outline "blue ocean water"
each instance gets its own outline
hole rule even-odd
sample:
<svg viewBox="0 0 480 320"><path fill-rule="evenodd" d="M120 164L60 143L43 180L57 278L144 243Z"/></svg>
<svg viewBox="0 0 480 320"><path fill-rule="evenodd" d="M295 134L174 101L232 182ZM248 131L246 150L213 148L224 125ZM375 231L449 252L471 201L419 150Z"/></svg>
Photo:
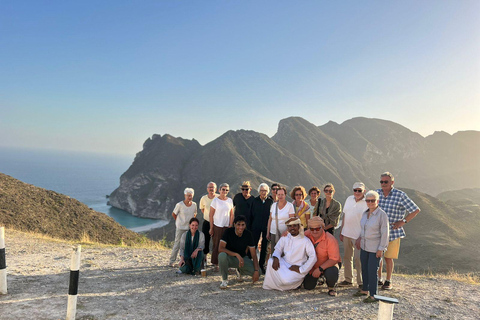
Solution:
<svg viewBox="0 0 480 320"><path fill-rule="evenodd" d="M165 224L165 222L153 219L146 219L135 217L124 211L107 205L108 200L106 196L119 186L119 179L122 173L126 171L133 161L133 156L111 155L75 152L29 149L24 149L0 147L0 172L27 183L67 195L82 202L94 210L107 214L126 227L136 231L142 231Z"/></svg>

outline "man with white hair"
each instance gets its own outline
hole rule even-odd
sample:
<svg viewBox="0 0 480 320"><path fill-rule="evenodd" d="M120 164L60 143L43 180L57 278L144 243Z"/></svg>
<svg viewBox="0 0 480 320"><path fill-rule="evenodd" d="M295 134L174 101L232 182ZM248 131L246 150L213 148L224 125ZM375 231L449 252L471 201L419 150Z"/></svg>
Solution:
<svg viewBox="0 0 480 320"><path fill-rule="evenodd" d="M346 199L343 209L343 215L340 238L344 245L344 256L343 260L344 266L344 272L345 280L339 283L340 287L352 286L353 282L353 259L355 263L357 284L360 288L362 284L362 277L360 257L360 251L355 248L355 241L360 237L361 229L360 222L364 212L368 209L365 199L365 185L361 182L355 182L353 186L353 194Z"/></svg>
<svg viewBox="0 0 480 320"><path fill-rule="evenodd" d="M185 188L184 193L184 200L177 203L172 213L172 216L175 220L175 224L176 228L174 244L170 258L169 266L176 267L175 262L177 258L178 252L180 247L180 243L182 235L189 230L189 222L191 218L196 217L197 209L197 204L192 201L194 194L194 189L190 188Z"/></svg>
<svg viewBox="0 0 480 320"><path fill-rule="evenodd" d="M199 205L201 210L203 214L204 222L203 220L202 231L205 237L205 247L203 251L205 258L205 263L207 260L207 254L209 253L210 241L211 237L209 231L210 233L210 221L209 217L210 211L210 206L214 198L218 197L218 194L216 192L217 186L215 182L212 181L207 184L207 194L201 197Z"/></svg>
<svg viewBox="0 0 480 320"><path fill-rule="evenodd" d="M303 233L303 228L299 218L291 218L285 222L289 234L278 241L271 259L268 260L267 270L262 288L269 290L289 290L298 288L303 282L305 277L317 261L315 249L310 239L306 238Z"/></svg>

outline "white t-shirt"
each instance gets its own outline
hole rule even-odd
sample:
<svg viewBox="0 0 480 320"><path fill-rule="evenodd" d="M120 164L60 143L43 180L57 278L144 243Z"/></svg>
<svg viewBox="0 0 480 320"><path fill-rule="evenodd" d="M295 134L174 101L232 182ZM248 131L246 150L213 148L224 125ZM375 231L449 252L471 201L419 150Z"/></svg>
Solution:
<svg viewBox="0 0 480 320"><path fill-rule="evenodd" d="M177 229L184 230L188 230L189 228L189 222L191 218L195 217L197 210L197 204L193 201L189 208L185 205L184 201L180 201L182 202L177 203L173 211L177 217L176 220L175 224Z"/></svg>
<svg viewBox="0 0 480 320"><path fill-rule="evenodd" d="M295 210L293 205L292 204L292 203L287 202L287 203L282 209L278 209L278 223L280 234L287 230L287 225L286 227L285 222L289 219L291 215L295 214ZM277 234L276 229L276 215L275 213L278 202L276 202L272 204L270 211L270 215L272 219L270 229L270 233L275 234Z"/></svg>
<svg viewBox="0 0 480 320"><path fill-rule="evenodd" d="M344 216L344 223L343 228L341 234L346 237L356 239L360 236L361 230L361 226L360 222L363 214L368 208L365 200L363 199L357 202L355 201L355 197L352 195L347 198L347 199L343 208Z"/></svg>
<svg viewBox="0 0 480 320"><path fill-rule="evenodd" d="M233 208L233 203L232 199L227 197L226 201L221 199L217 197L212 201L210 206L215 209L215 212L213 218L213 224L218 227L228 227L230 224L230 213Z"/></svg>
<svg viewBox="0 0 480 320"><path fill-rule="evenodd" d="M200 210L204 209L203 214L204 220L210 222L209 216L211 203L212 203L213 199L219 196L219 194L214 194L214 198L212 199L209 198L207 193L207 195L202 196L199 206L200 206Z"/></svg>

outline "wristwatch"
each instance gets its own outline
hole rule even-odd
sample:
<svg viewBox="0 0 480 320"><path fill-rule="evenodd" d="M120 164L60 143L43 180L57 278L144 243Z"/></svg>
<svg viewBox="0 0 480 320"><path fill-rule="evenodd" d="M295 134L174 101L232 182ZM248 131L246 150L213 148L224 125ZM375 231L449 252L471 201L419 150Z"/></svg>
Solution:
<svg viewBox="0 0 480 320"><path fill-rule="evenodd" d="M404 217L402 220L406 225L407 221Z"/></svg>
<svg viewBox="0 0 480 320"><path fill-rule="evenodd" d="M320 265L319 269L321 273L322 272L323 274L324 270Z"/></svg>

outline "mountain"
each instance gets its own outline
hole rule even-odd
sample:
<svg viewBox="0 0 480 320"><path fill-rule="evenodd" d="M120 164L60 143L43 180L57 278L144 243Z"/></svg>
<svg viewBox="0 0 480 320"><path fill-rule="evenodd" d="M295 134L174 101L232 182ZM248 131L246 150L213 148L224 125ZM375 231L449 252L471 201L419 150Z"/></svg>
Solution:
<svg viewBox="0 0 480 320"><path fill-rule="evenodd" d="M337 190L335 196L342 204L351 191L351 187L355 181L363 181L369 189L379 188L380 173L390 170L395 176L396 186L404 186L433 195L455 189L480 187L480 131L458 132L452 135L442 132L437 132L425 138L403 126L386 120L359 117L348 120L340 124L330 121L319 127L299 117L290 117L280 121L276 135L271 138L264 134L245 130L229 131L202 147L197 141L156 134L144 143L143 150L137 154L132 165L120 178L120 186L110 195L110 204L136 216L169 219L175 203L183 199L183 189L188 186L197 190L193 200L198 202L201 196L206 193L206 185L210 181L230 183L232 197L237 192L242 181L250 180L255 188L262 182L278 182L290 188L300 184L308 189L314 185L320 186L331 181Z"/></svg>
<svg viewBox="0 0 480 320"><path fill-rule="evenodd" d="M78 241L87 240L108 244L131 244L144 241L138 234L125 228L103 213L97 212L78 201L65 195L24 183L7 175L0 173L0 225L17 230L44 234L54 238Z"/></svg>

